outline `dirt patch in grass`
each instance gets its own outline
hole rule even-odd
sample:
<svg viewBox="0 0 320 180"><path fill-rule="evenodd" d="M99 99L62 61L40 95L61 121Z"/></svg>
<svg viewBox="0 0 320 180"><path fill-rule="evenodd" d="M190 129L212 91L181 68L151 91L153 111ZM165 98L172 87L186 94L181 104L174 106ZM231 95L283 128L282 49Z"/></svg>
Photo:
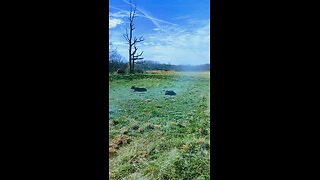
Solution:
<svg viewBox="0 0 320 180"><path fill-rule="evenodd" d="M118 136L117 136L113 139L112 140L110 144L109 145L109 158L113 158L117 153L117 151L119 148L128 144L132 141L130 137L125 135L120 135Z"/></svg>

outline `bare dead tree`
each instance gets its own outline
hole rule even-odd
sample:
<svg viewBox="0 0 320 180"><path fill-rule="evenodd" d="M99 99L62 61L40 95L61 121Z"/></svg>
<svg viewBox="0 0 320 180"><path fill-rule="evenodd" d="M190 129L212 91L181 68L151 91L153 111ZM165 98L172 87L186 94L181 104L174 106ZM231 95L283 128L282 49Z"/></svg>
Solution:
<svg viewBox="0 0 320 180"><path fill-rule="evenodd" d="M126 28L126 33L124 34L123 35L129 46L129 50L128 48L129 54L129 69L130 73L133 72L135 62L144 59L139 57L142 56L143 52L143 51L139 54L137 54L138 47L137 49L136 44L143 41L145 41L144 40L143 36L142 36L138 38L134 36L133 38L133 31L135 30L134 23L134 18L138 15L136 11L136 6L134 5L132 5L131 0L130 1L130 7L129 22L129 31L128 33L128 28Z"/></svg>

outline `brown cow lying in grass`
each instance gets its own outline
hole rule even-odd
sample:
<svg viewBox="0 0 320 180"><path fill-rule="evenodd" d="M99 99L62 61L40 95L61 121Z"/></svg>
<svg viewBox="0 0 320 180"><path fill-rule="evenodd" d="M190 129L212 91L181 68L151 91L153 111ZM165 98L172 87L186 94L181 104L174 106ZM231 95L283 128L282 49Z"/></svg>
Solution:
<svg viewBox="0 0 320 180"><path fill-rule="evenodd" d="M116 74L125 74L125 71L120 69L119 68L116 72L118 73Z"/></svg>
<svg viewBox="0 0 320 180"><path fill-rule="evenodd" d="M135 91L140 92L144 92L148 90L145 88L140 88L133 86L130 88L133 89L134 93Z"/></svg>

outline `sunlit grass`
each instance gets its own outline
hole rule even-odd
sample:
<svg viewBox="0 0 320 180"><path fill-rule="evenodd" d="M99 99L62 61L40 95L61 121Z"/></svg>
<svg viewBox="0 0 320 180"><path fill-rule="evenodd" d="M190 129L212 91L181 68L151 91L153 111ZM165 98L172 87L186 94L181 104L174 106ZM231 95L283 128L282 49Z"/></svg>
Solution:
<svg viewBox="0 0 320 180"><path fill-rule="evenodd" d="M109 179L209 179L210 175L210 138L209 89L209 72L183 73L179 73L167 71L153 71L153 73L134 75L109 77L110 94L109 104L111 113L109 121L109 150L113 150L109 159ZM143 93L132 92L129 88L133 85L148 88L147 92ZM177 96L164 96L164 90L173 90L177 92Z"/></svg>

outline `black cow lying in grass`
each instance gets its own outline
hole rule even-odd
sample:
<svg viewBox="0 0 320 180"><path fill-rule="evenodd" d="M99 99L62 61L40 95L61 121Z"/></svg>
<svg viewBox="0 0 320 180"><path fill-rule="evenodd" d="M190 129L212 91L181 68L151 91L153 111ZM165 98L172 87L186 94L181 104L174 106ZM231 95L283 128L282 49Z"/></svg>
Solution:
<svg viewBox="0 0 320 180"><path fill-rule="evenodd" d="M148 90L145 88L140 88L133 86L130 88L133 89L134 93L135 91L140 92L144 92Z"/></svg>
<svg viewBox="0 0 320 180"><path fill-rule="evenodd" d="M166 95L175 95L177 94L173 91L167 91L166 89L165 94Z"/></svg>

